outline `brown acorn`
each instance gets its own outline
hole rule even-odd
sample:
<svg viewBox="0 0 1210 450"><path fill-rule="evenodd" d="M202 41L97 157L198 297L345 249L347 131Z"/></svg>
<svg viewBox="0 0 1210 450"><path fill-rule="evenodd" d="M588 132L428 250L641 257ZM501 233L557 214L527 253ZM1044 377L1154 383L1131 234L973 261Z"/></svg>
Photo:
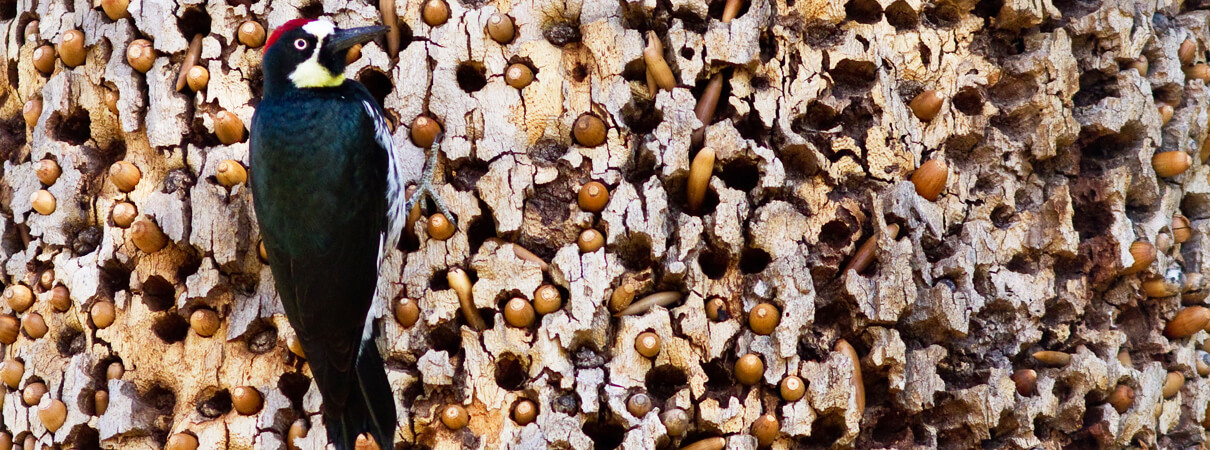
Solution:
<svg viewBox="0 0 1210 450"><path fill-rule="evenodd" d="M22 378L24 374L24 365L21 361L14 359L6 359L0 366L0 380L11 389L15 389L19 387Z"/></svg>
<svg viewBox="0 0 1210 450"><path fill-rule="evenodd" d="M26 42L35 42L40 40L40 20L33 20L26 24L22 34Z"/></svg>
<svg viewBox="0 0 1210 450"><path fill-rule="evenodd" d="M67 67L73 68L85 63L86 51L84 42L86 38L81 30L67 30L61 37L56 47L56 51L63 62Z"/></svg>
<svg viewBox="0 0 1210 450"><path fill-rule="evenodd" d="M204 66L200 65L191 66L186 73L186 83L192 91L199 92L207 86L210 76L208 69Z"/></svg>
<svg viewBox="0 0 1210 450"><path fill-rule="evenodd" d="M1174 242L1179 244L1187 241L1191 237L1192 233L1191 223L1188 218L1183 215L1178 213L1173 216L1171 224L1171 228Z"/></svg>
<svg viewBox="0 0 1210 450"><path fill-rule="evenodd" d="M777 307L769 303L760 303L751 310L749 316L749 327L755 334L762 335L768 335L772 333L780 322L780 312Z"/></svg>
<svg viewBox="0 0 1210 450"><path fill-rule="evenodd" d="M533 70L527 65L522 63L514 63L507 67L504 75L505 81L508 85L517 89L522 89L532 83L534 76Z"/></svg>
<svg viewBox="0 0 1210 450"><path fill-rule="evenodd" d="M638 353L647 358L654 358L659 354L662 345L660 337L655 333L651 331L645 331L636 336L634 347Z"/></svg>
<svg viewBox="0 0 1210 450"><path fill-rule="evenodd" d="M514 297L507 302L504 308L504 317L506 322L513 327L522 328L527 328L533 324L535 317L535 312L531 304L526 299L518 297Z"/></svg>
<svg viewBox="0 0 1210 450"><path fill-rule="evenodd" d="M691 141L692 145L700 144L704 138L705 127L711 123L719 101L721 96L723 80L723 74L720 72L712 76L703 92L699 97L695 109L695 114L703 126L695 130L691 137Z"/></svg>
<svg viewBox="0 0 1210 450"><path fill-rule="evenodd" d="M515 255L520 259L538 264L541 268L543 272L549 269L549 264L536 255L532 252L516 243L512 243L512 247Z"/></svg>
<svg viewBox="0 0 1210 450"><path fill-rule="evenodd" d="M130 227L130 226L138 216L138 211L136 206L129 202L117 202L114 206L111 212L111 219L115 226L124 229Z"/></svg>
<svg viewBox="0 0 1210 450"><path fill-rule="evenodd" d="M469 422L469 416L465 408L460 405L446 405L441 414L441 421L446 427L452 430L458 430L466 426Z"/></svg>
<svg viewBox="0 0 1210 450"><path fill-rule="evenodd" d="M1162 126L1167 124L1172 118L1174 114L1174 110L1173 106L1166 103L1160 103L1157 107L1158 113L1160 117Z"/></svg>
<svg viewBox="0 0 1210 450"><path fill-rule="evenodd" d="M1199 63L1185 68L1185 74L1188 79L1193 80L1199 80L1206 81L1210 80L1210 66L1204 63Z"/></svg>
<svg viewBox="0 0 1210 450"><path fill-rule="evenodd" d="M52 433L56 432L65 422L67 412L66 406L61 400L52 398L47 401L40 403L38 407L38 415L39 419L46 429Z"/></svg>
<svg viewBox="0 0 1210 450"><path fill-rule="evenodd" d="M106 16L111 20L117 21L123 18L129 17L128 10L129 0L100 0L101 6Z"/></svg>
<svg viewBox="0 0 1210 450"><path fill-rule="evenodd" d="M38 278L38 285L44 289L50 289L54 284L55 278L54 269L48 269L43 271L42 271Z"/></svg>
<svg viewBox="0 0 1210 450"><path fill-rule="evenodd" d="M419 319L420 312L417 301L407 297L402 297L397 303L394 311L395 317L400 326L404 328L409 328L415 324Z"/></svg>
<svg viewBox="0 0 1210 450"><path fill-rule="evenodd" d="M308 434L307 421L302 418L295 420L288 430L286 443L288 450L302 450L295 442L296 439L304 438Z"/></svg>
<svg viewBox="0 0 1210 450"><path fill-rule="evenodd" d="M659 37L654 30L648 30L646 36L647 40L647 44L643 51L643 57L649 82L649 94L656 95L656 88L666 90L671 90L676 87L676 81L675 76L671 70L664 57L664 49L663 44Z"/></svg>
<svg viewBox="0 0 1210 450"><path fill-rule="evenodd" d="M1179 294L1183 283L1174 283L1170 280L1163 277L1154 277L1143 281L1141 288L1145 295L1152 298L1160 298L1173 296Z"/></svg>
<svg viewBox="0 0 1210 450"><path fill-rule="evenodd" d="M54 310L61 312L65 312L69 310L72 304L69 290L66 286L58 285L51 290L50 303Z"/></svg>
<svg viewBox="0 0 1210 450"><path fill-rule="evenodd" d="M512 415L514 421L519 425L523 426L533 422L536 418L537 412L537 406L533 401L526 399L522 399L513 406Z"/></svg>
<svg viewBox="0 0 1210 450"><path fill-rule="evenodd" d="M114 361L109 364L106 369L106 381L113 380L122 379L125 370L123 364L119 361Z"/></svg>
<svg viewBox="0 0 1210 450"><path fill-rule="evenodd" d="M51 159L42 159L37 164L35 168L35 173L40 182L45 185L50 186L54 184L62 173L62 170L56 161Z"/></svg>
<svg viewBox="0 0 1210 450"><path fill-rule="evenodd" d="M689 428L689 418L687 412L683 409L674 407L663 411L660 415L660 419L666 429L669 436L677 437L685 434Z"/></svg>
<svg viewBox="0 0 1210 450"><path fill-rule="evenodd" d="M626 402L627 410L633 416L640 419L652 410L654 406L652 400L647 394L641 392L637 392L628 397Z"/></svg>
<svg viewBox="0 0 1210 450"><path fill-rule="evenodd" d="M45 336L48 331L48 327L43 317L38 312L32 312L27 314L22 322L24 331L30 338L35 340Z"/></svg>
<svg viewBox="0 0 1210 450"><path fill-rule="evenodd" d="M306 359L305 351L302 346L301 340L298 338L297 334L291 334L287 339L286 345L288 350L295 355L300 358Z"/></svg>
<svg viewBox="0 0 1210 450"><path fill-rule="evenodd" d="M118 106L118 102L120 98L120 94L115 90L106 89L104 101L107 107L113 114L117 115L119 112Z"/></svg>
<svg viewBox="0 0 1210 450"><path fill-rule="evenodd" d="M0 343L7 344L13 344L19 335L20 325L20 321L14 316L10 314L0 314Z"/></svg>
<svg viewBox="0 0 1210 450"><path fill-rule="evenodd" d="M845 267L841 274L847 274L850 270L854 270L859 274L865 271L876 259L877 243L879 235L872 235L865 240L858 248L853 257ZM897 236L900 228L898 224L889 224L881 231L893 238Z"/></svg>
<svg viewBox="0 0 1210 450"><path fill-rule="evenodd" d="M198 439L193 434L182 432L180 433L176 433L169 437L168 441L165 445L164 450L194 450L198 449L199 445Z"/></svg>
<svg viewBox="0 0 1210 450"><path fill-rule="evenodd" d="M442 130L441 125L433 119L424 115L420 115L415 118L412 124L410 133L412 142L419 147L424 148L430 148Z"/></svg>
<svg viewBox="0 0 1210 450"><path fill-rule="evenodd" d="M1162 394L1163 398L1169 398L1176 395L1181 389L1185 383L1185 377L1179 372L1171 371L1167 373L1165 381L1162 388Z"/></svg>
<svg viewBox="0 0 1210 450"><path fill-rule="evenodd" d="M501 44L506 44L513 40L516 31L513 19L504 13L496 12L489 17L488 22L486 26L486 30L488 34L492 39Z"/></svg>
<svg viewBox="0 0 1210 450"><path fill-rule="evenodd" d="M682 446L679 450L722 450L726 445L726 439L722 437L713 437L700 440L687 445Z"/></svg>
<svg viewBox="0 0 1210 450"><path fill-rule="evenodd" d="M1196 42L1191 38L1182 42L1178 50L1178 59L1182 65L1188 65L1193 61L1197 48Z"/></svg>
<svg viewBox="0 0 1210 450"><path fill-rule="evenodd" d="M345 59L347 65L356 62L361 56L362 44L355 44L346 51L346 55Z"/></svg>
<svg viewBox="0 0 1210 450"><path fill-rule="evenodd" d="M578 194L578 205L582 210L595 213L603 210L609 201L609 189L603 184L596 181L590 181L581 187Z"/></svg>
<svg viewBox="0 0 1210 450"><path fill-rule="evenodd" d="M1195 368L1198 375L1204 377L1210 375L1210 353L1203 350L1198 350L1195 359Z"/></svg>
<svg viewBox="0 0 1210 450"><path fill-rule="evenodd" d="M221 144L230 145L242 141L245 135L245 129L244 124L240 118L234 114L226 110L221 110L216 114L214 120L215 134Z"/></svg>
<svg viewBox="0 0 1210 450"><path fill-rule="evenodd" d="M1182 309L1168 322L1163 332L1165 336L1171 339L1178 339L1191 336L1198 331L1204 329L1210 322L1210 308L1199 306L1191 306Z"/></svg>
<svg viewBox="0 0 1210 450"><path fill-rule="evenodd" d="M702 148L695 156L691 164L686 186L688 207L691 212L698 212L705 199L711 176L712 177L716 156L715 150L711 148Z"/></svg>
<svg viewBox="0 0 1210 450"><path fill-rule="evenodd" d="M260 392L252 386L239 386L232 390L231 394L233 407L239 414L246 415L250 415L258 413L262 409L263 403L263 398Z"/></svg>
<svg viewBox="0 0 1210 450"><path fill-rule="evenodd" d="M229 188L241 183L244 183L247 179L247 171L240 162L233 160L224 160L217 165L215 174L217 183Z"/></svg>
<svg viewBox="0 0 1210 450"><path fill-rule="evenodd" d="M843 339L839 339L835 345L834 350L846 355L851 361L853 368L853 378L854 388L857 406L858 411L863 413L865 406L865 394L864 385L861 368L860 359L852 345Z"/></svg>
<svg viewBox="0 0 1210 450"><path fill-rule="evenodd" d="M589 113L585 113L580 115L574 123L572 132L575 142L585 147L595 147L601 145L606 141L607 133L607 128L604 122L600 118L593 114Z"/></svg>
<svg viewBox="0 0 1210 450"><path fill-rule="evenodd" d="M32 56L32 62L35 69L45 75L49 75L54 71L56 54L55 48L50 45L42 45L34 50Z"/></svg>
<svg viewBox="0 0 1210 450"><path fill-rule="evenodd" d="M190 316L190 326L199 336L206 337L213 336L218 330L220 326L220 319L215 311L203 308L200 308L193 311Z"/></svg>
<svg viewBox="0 0 1210 450"><path fill-rule="evenodd" d="M25 404L29 406L34 406L38 405L43 397L48 392L44 383L39 381L29 383L22 389L22 398Z"/></svg>
<svg viewBox="0 0 1210 450"><path fill-rule="evenodd" d="M604 236L597 230L590 228L585 230L581 233L577 243L582 253L591 253L596 251L603 247L605 243Z"/></svg>
<svg viewBox="0 0 1210 450"><path fill-rule="evenodd" d="M1023 396L1030 396L1035 392L1036 386L1037 372L1032 369L1018 369L1011 377L1015 384L1018 393Z"/></svg>
<svg viewBox="0 0 1210 450"><path fill-rule="evenodd" d="M1068 353L1056 351L1044 351L1046 350L1036 352L1032 355L1034 359L1044 364L1054 367L1060 367L1065 366L1070 363L1072 356Z"/></svg>
<svg viewBox="0 0 1210 450"><path fill-rule="evenodd" d="M26 311L34 302L34 295L32 291L29 287L19 284L15 284L10 286L5 290L3 295L7 304L15 311L19 313Z"/></svg>
<svg viewBox="0 0 1210 450"><path fill-rule="evenodd" d="M130 228L131 240L137 248L146 253L154 253L165 247L169 242L168 237L164 234L156 223L143 216L134 221Z"/></svg>
<svg viewBox="0 0 1210 450"><path fill-rule="evenodd" d="M401 32L395 4L395 0L378 0L378 7L380 11L382 24L388 26L388 30L385 37L386 43L386 49L390 58L396 58L400 49L401 39Z"/></svg>
<svg viewBox="0 0 1210 450"><path fill-rule="evenodd" d="M258 240L257 250L257 254L258 258L262 264L268 264L268 260L267 249L265 248L263 240Z"/></svg>
<svg viewBox="0 0 1210 450"><path fill-rule="evenodd" d="M533 305L536 312L543 315L552 313L562 308L563 303L562 294L554 285L548 284L543 284L535 291Z"/></svg>
<svg viewBox="0 0 1210 450"><path fill-rule="evenodd" d="M1129 250L1134 260L1133 264L1122 271L1122 275L1136 273L1145 269L1151 265L1155 260L1157 256L1157 251L1153 244L1143 241L1135 241L1131 246Z"/></svg>
<svg viewBox="0 0 1210 450"><path fill-rule="evenodd" d="M94 391L94 410L96 416L102 416L107 410L109 403L109 395L107 391L103 390Z"/></svg>
<svg viewBox="0 0 1210 450"><path fill-rule="evenodd" d="M753 423L751 429L752 435L757 438L759 447L770 446L780 433L780 424L776 417L772 414L764 414L756 419Z"/></svg>
<svg viewBox="0 0 1210 450"><path fill-rule="evenodd" d="M706 302L704 306L706 315L709 320L716 322L727 320L730 316L727 310L726 301L719 297L713 297Z"/></svg>
<svg viewBox="0 0 1210 450"><path fill-rule="evenodd" d="M266 36L266 31L262 25L258 22L249 20L242 23L238 29L237 34L237 38L240 43L251 48L258 48L264 44Z"/></svg>
<svg viewBox="0 0 1210 450"><path fill-rule="evenodd" d="M764 364L760 357L756 354L748 353L739 358L735 365L734 374L738 382L744 385L750 386L759 382L763 375L765 368Z"/></svg>
<svg viewBox="0 0 1210 450"><path fill-rule="evenodd" d="M48 191L43 189L35 192L31 195L30 200L31 206L33 210L42 215L51 215L56 209L57 203L55 197Z"/></svg>
<svg viewBox="0 0 1210 450"><path fill-rule="evenodd" d="M1186 171L1190 166L1192 162L1192 158L1187 154L1182 151L1168 151L1156 153L1152 159L1153 168L1157 176L1162 177L1170 177L1178 175Z"/></svg>
<svg viewBox="0 0 1210 450"><path fill-rule="evenodd" d="M42 112L42 106L43 108L42 100L38 98L34 98L27 101L23 106L22 113L24 119L27 126L32 127L36 126L38 120Z"/></svg>
<svg viewBox="0 0 1210 450"><path fill-rule="evenodd" d="M940 159L934 159L924 163L915 171L911 177L911 181L915 185L917 194L929 201L935 201L945 188L948 176L948 168L945 162Z"/></svg>
<svg viewBox="0 0 1210 450"><path fill-rule="evenodd" d="M656 306L662 306L666 307L681 300L682 294L676 291L663 291L650 294L633 303L625 309L614 314L614 317L618 317L643 314L649 311Z"/></svg>
<svg viewBox="0 0 1210 450"><path fill-rule="evenodd" d="M104 329L111 325L115 319L115 312L114 303L107 301L98 301L91 306L90 311L90 317L94 325L99 329Z"/></svg>
<svg viewBox="0 0 1210 450"><path fill-rule="evenodd" d="M612 311L617 312L624 310L632 304L636 293L635 285L627 280L623 282L612 291L609 304Z"/></svg>
<svg viewBox="0 0 1210 450"><path fill-rule="evenodd" d="M426 228L429 235L433 239L442 241L448 239L454 235L456 231L455 225L445 217L443 213L438 212L429 217Z"/></svg>
<svg viewBox="0 0 1210 450"><path fill-rule="evenodd" d="M939 113L944 102L944 98L939 91L933 90L925 90L910 101L909 107L917 118L924 122L928 122L934 119Z"/></svg>
<svg viewBox="0 0 1210 450"><path fill-rule="evenodd" d="M725 23L729 22L739 15L739 12L744 3L744 0L726 0L720 21ZM770 444L761 444L763 446Z"/></svg>
<svg viewBox="0 0 1210 450"><path fill-rule="evenodd" d="M487 329L486 323L475 306L472 294L472 285L468 274L462 269L458 267L454 267L447 271L447 281L449 285L455 292L459 299L461 312L462 312L467 323L472 329L480 331Z"/></svg>
<svg viewBox="0 0 1210 450"><path fill-rule="evenodd" d="M156 52L152 46L151 42L145 39L136 39L128 46L126 54L127 60L130 66L135 70L141 73L147 73L152 67L156 57Z"/></svg>
<svg viewBox="0 0 1210 450"><path fill-rule="evenodd" d="M800 377L794 375L790 375L782 379L779 385L779 392L783 400L790 402L794 402L800 400L805 394L806 390L806 386L804 382Z"/></svg>
<svg viewBox="0 0 1210 450"><path fill-rule="evenodd" d="M1141 54L1138 58L1132 61L1127 64L1126 68L1131 69L1135 69L1141 76L1146 77L1148 73L1149 69L1149 62L1147 57Z"/></svg>
<svg viewBox="0 0 1210 450"><path fill-rule="evenodd" d="M447 22L450 17L450 7L442 0L426 0L423 4L421 13L423 21L431 27L437 27Z"/></svg>
<svg viewBox="0 0 1210 450"><path fill-rule="evenodd" d="M14 446L13 438L10 432L0 431L0 450L12 450ZM16 447L19 449L22 447Z"/></svg>
<svg viewBox="0 0 1210 450"><path fill-rule="evenodd" d="M138 167L131 163L125 160L116 162L110 166L109 173L109 177L110 181L119 191L124 193L133 191L141 179L141 172Z"/></svg>

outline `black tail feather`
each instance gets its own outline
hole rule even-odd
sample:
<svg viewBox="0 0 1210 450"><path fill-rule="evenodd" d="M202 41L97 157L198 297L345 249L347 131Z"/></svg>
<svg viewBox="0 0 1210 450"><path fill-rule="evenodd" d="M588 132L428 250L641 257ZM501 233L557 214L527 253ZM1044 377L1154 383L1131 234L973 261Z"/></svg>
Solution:
<svg viewBox="0 0 1210 450"><path fill-rule="evenodd" d="M386 375L384 362L375 342L371 340L362 344L356 367L357 386L349 392L350 396L343 415L331 418L325 409L324 419L329 439L335 446L337 450L353 450L358 435L368 431L381 449L390 450L395 446L393 441L397 418L393 395Z"/></svg>

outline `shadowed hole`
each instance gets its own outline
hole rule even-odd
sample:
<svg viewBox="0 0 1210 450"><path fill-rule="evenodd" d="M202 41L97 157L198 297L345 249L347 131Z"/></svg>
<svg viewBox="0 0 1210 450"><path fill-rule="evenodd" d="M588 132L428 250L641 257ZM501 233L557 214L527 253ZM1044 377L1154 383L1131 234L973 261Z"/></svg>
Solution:
<svg viewBox="0 0 1210 450"><path fill-rule="evenodd" d="M439 351L445 351L451 355L456 354L461 348L462 337L460 333L453 323L447 322L445 324L435 327L430 331L429 336L433 349Z"/></svg>
<svg viewBox="0 0 1210 450"><path fill-rule="evenodd" d="M485 69L482 64L474 62L463 62L456 70L455 74L458 85L464 91L468 93L476 92L482 89L487 83Z"/></svg>
<svg viewBox="0 0 1210 450"><path fill-rule="evenodd" d="M865 24L871 24L879 22L881 19L883 11L881 6L876 0L851 0L845 5L846 19Z"/></svg>
<svg viewBox="0 0 1210 450"><path fill-rule="evenodd" d="M656 109L653 101L643 100L635 100L624 105L622 109L622 122L635 134L641 135L651 133L663 121L663 113Z"/></svg>
<svg viewBox="0 0 1210 450"><path fill-rule="evenodd" d="M976 87L964 87L953 97L952 102L956 109L964 114L973 116L981 114L982 110L983 100L982 96Z"/></svg>
<svg viewBox="0 0 1210 450"><path fill-rule="evenodd" d="M311 384L311 379L299 373L291 372L287 372L282 374L278 381L277 385L280 392L290 400L292 407L297 408L302 408L303 399Z"/></svg>
<svg viewBox="0 0 1210 450"><path fill-rule="evenodd" d="M89 140L91 133L91 121L87 111L81 108L73 108L66 117L62 116L59 112L55 112L48 120L47 124L48 128L54 130L55 139L61 141L77 146L82 145Z"/></svg>
<svg viewBox="0 0 1210 450"><path fill-rule="evenodd" d="M385 111L385 97L388 96L393 89L393 84L388 76L377 70L368 69L361 71L358 76L358 81L362 83L370 93L380 107Z"/></svg>
<svg viewBox="0 0 1210 450"><path fill-rule="evenodd" d="M914 29L919 26L919 15L905 0L898 0L887 7L885 12L888 23L894 27L899 31Z"/></svg>
<svg viewBox="0 0 1210 450"><path fill-rule="evenodd" d="M69 326L62 329L56 341L56 347L61 356L68 357L78 354L85 350L87 347L86 337L81 330Z"/></svg>
<svg viewBox="0 0 1210 450"><path fill-rule="evenodd" d="M724 165L723 170L719 171L719 176L726 185L731 188L739 191L748 192L757 186L759 178L759 170L756 164L752 161L745 158L740 158L731 161Z"/></svg>
<svg viewBox="0 0 1210 450"><path fill-rule="evenodd" d="M250 326L249 328L256 331L248 333L247 345L249 351L255 354L263 354L272 350L277 346L278 336L277 328L268 322L263 321L259 321Z"/></svg>
<svg viewBox="0 0 1210 450"><path fill-rule="evenodd" d="M155 321L152 328L155 335L168 344L179 342L184 340L189 329L189 324L187 320L178 314L172 313L167 313Z"/></svg>
<svg viewBox="0 0 1210 450"><path fill-rule="evenodd" d="M198 413L207 418L212 419L222 416L231 410L233 406L232 402L232 398L228 390L223 389L211 392L204 399L197 404L197 409Z"/></svg>
<svg viewBox="0 0 1210 450"><path fill-rule="evenodd" d="M832 220L824 225L821 229L819 236L820 243L832 248L840 248L850 244L852 233L847 224L840 220Z"/></svg>
<svg viewBox="0 0 1210 450"><path fill-rule="evenodd" d="M646 376L645 381L645 386L649 395L659 403L666 401L674 395L681 389L687 386L687 376L683 370L670 365L661 365L649 371Z"/></svg>
<svg viewBox="0 0 1210 450"><path fill-rule="evenodd" d="M841 61L832 69L829 72L839 91L851 93L863 92L871 89L876 78L875 64L867 61L858 61L847 59Z"/></svg>
<svg viewBox="0 0 1210 450"><path fill-rule="evenodd" d="M702 271L709 279L719 279L725 274L729 264L730 256L725 250L709 248L699 255L698 261Z"/></svg>
<svg viewBox="0 0 1210 450"><path fill-rule="evenodd" d="M144 303L150 311L157 312L166 311L172 308L175 303L174 295L175 291L172 285L164 278L158 275L149 276L143 283L142 288L142 298Z"/></svg>
<svg viewBox="0 0 1210 450"><path fill-rule="evenodd" d="M740 256L739 267L742 273L749 274L761 273L765 269L771 261L770 255L762 249L749 247L744 249Z"/></svg>
<svg viewBox="0 0 1210 450"><path fill-rule="evenodd" d="M177 21L177 25L183 37L188 41L198 34L205 36L209 35L211 30L211 17L207 14L205 10L199 7L191 7L185 9L184 13L180 15Z"/></svg>
<svg viewBox="0 0 1210 450"><path fill-rule="evenodd" d="M626 434L626 429L619 425L614 423L602 423L598 421L590 421L583 425L582 430L593 442L593 450L610 450L620 447Z"/></svg>
<svg viewBox="0 0 1210 450"><path fill-rule="evenodd" d="M512 354L507 354L496 362L495 373L495 380L498 386L506 390L515 391L524 387L526 380L526 372L520 361Z"/></svg>

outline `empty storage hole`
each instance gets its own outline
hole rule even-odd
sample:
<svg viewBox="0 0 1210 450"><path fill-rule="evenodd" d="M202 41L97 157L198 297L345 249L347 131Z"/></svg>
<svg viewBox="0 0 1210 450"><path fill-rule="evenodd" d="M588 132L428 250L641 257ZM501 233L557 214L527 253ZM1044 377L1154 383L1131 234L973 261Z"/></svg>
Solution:
<svg viewBox="0 0 1210 450"><path fill-rule="evenodd" d="M495 371L495 380L498 386L506 390L515 391L524 387L526 380L526 372L520 361L514 355L506 355L496 362Z"/></svg>
<svg viewBox="0 0 1210 450"><path fill-rule="evenodd" d="M63 141L73 145L79 146L88 141L91 135L91 121L86 110L79 108L73 108L66 117L56 112L52 115L48 122L48 127L54 130L56 140Z"/></svg>
<svg viewBox="0 0 1210 450"><path fill-rule="evenodd" d="M232 398L228 390L224 389L220 390L215 390L208 392L203 392L200 400L197 404L197 412L204 417L212 419L222 416L232 409Z"/></svg>
<svg viewBox="0 0 1210 450"><path fill-rule="evenodd" d="M152 328L155 335L168 344L179 342L185 339L189 329L189 324L187 320L179 314L171 313L166 313L155 321Z"/></svg>
<svg viewBox="0 0 1210 450"><path fill-rule="evenodd" d="M144 303L151 311L156 312L165 311L173 307L175 303L175 288L164 278L157 275L149 276L143 283L142 290L142 298Z"/></svg>
<svg viewBox="0 0 1210 450"><path fill-rule="evenodd" d="M765 269L771 261L770 255L762 249L749 247L751 248L745 248L741 254L740 259L739 266L742 273L751 274L759 273L765 270Z"/></svg>
<svg viewBox="0 0 1210 450"><path fill-rule="evenodd" d="M682 369L669 365L661 365L649 371L646 376L645 381L645 386L649 395L653 397L659 404L675 395L679 390L687 386L687 377L685 373Z"/></svg>
<svg viewBox="0 0 1210 450"><path fill-rule="evenodd" d="M900 31L914 29L919 26L919 14L905 0L898 0L887 7L885 12L888 23Z"/></svg>
<svg viewBox="0 0 1210 450"><path fill-rule="evenodd" d="M750 191L757 186L759 178L759 170L756 164L752 161L744 158L740 158L729 162L725 164L723 170L719 171L719 176L726 185L733 189L745 192Z"/></svg>
<svg viewBox="0 0 1210 450"><path fill-rule="evenodd" d="M858 92L867 91L871 89L876 78L876 68L874 63L866 61L858 61L849 59L845 59L837 63L835 67L829 71L833 80L838 88L843 91Z"/></svg>
<svg viewBox="0 0 1210 450"><path fill-rule="evenodd" d="M471 62L464 62L458 66L455 73L456 79L459 86L463 91L470 93L480 91L487 83L485 69L482 64Z"/></svg>
<svg viewBox="0 0 1210 450"><path fill-rule="evenodd" d="M952 102L956 109L964 114L973 116L981 114L982 110L983 100L982 96L978 89L971 87L964 87L953 97Z"/></svg>
<svg viewBox="0 0 1210 450"><path fill-rule="evenodd" d="M845 5L846 19L865 24L871 24L879 22L881 19L883 11L881 6L876 0L851 0Z"/></svg>
<svg viewBox="0 0 1210 450"><path fill-rule="evenodd" d="M380 108L385 108L384 105L385 98L390 94L393 89L393 85L389 77L380 71L370 69L364 70L358 75L358 79L366 88L378 104Z"/></svg>
<svg viewBox="0 0 1210 450"><path fill-rule="evenodd" d="M709 279L720 279L726 272L730 258L726 251L715 249L708 249L699 255L698 261L702 271Z"/></svg>

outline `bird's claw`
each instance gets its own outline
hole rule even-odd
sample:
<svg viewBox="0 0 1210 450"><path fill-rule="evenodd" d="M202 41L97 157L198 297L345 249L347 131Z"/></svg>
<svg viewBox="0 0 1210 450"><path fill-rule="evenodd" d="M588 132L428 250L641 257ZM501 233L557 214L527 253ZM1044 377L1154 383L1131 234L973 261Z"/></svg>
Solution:
<svg viewBox="0 0 1210 450"><path fill-rule="evenodd" d="M438 209L450 222L456 226L456 219L450 212L441 199L436 194L432 186L433 179L438 157L440 153L440 143L443 137L443 133L439 133L434 140L432 148L427 158L423 172L417 184L415 192L406 200L405 211L410 211L420 202L426 198L431 198Z"/></svg>

